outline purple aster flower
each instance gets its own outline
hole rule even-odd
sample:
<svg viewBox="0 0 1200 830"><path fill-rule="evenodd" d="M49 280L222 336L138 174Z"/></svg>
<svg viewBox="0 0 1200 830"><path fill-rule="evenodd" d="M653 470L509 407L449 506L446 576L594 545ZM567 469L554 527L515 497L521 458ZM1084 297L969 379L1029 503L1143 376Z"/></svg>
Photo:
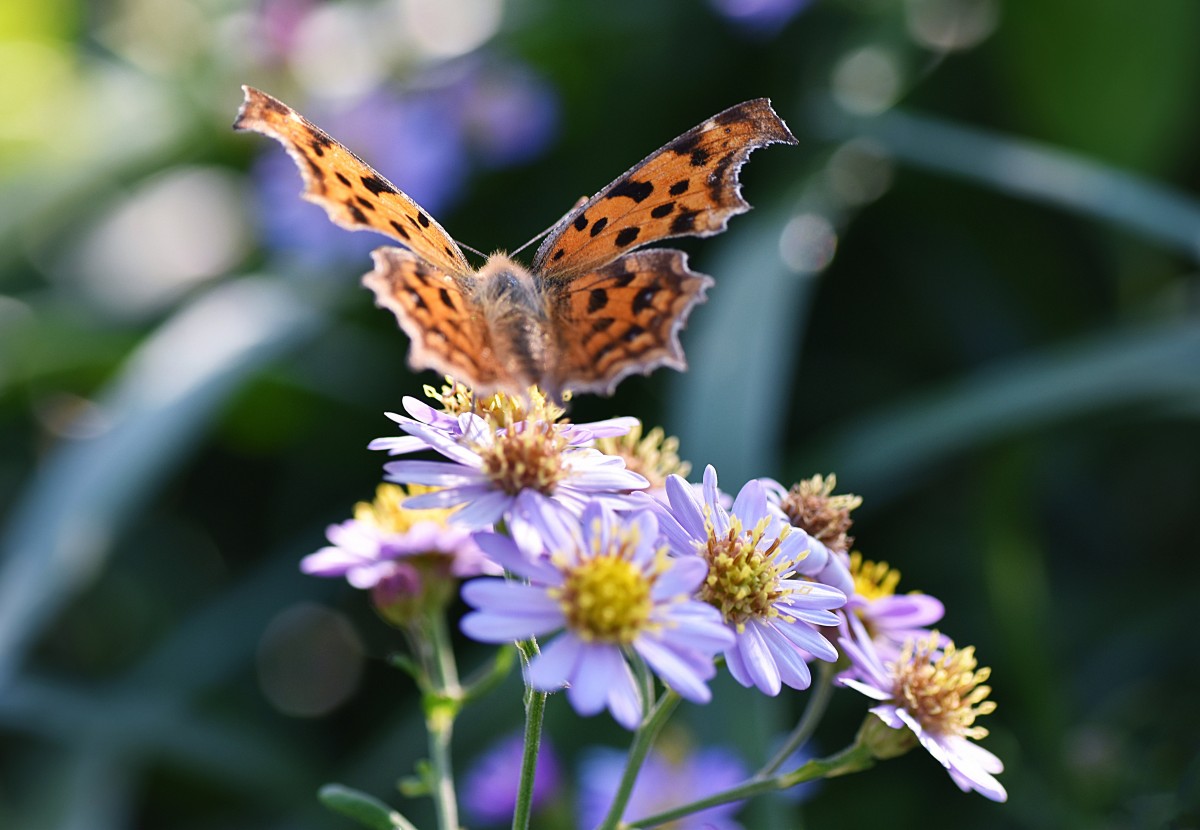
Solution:
<svg viewBox="0 0 1200 830"><path fill-rule="evenodd" d="M884 562L864 560L861 553L856 551L850 555L850 571L854 578L854 592L844 610L856 613L885 659L897 658L905 642L912 640L923 640L929 636L928 626L937 622L944 616L944 606L937 598L921 593L895 594L901 574Z"/></svg>
<svg viewBox="0 0 1200 830"><path fill-rule="evenodd" d="M675 761L656 751L648 753L622 817L627 821L635 821L692 802L744 781L748 771L740 759L728 750L709 748ZM597 827L606 816L621 779L626 761L625 753L606 748L589 750L581 765L577 823L579 827ZM742 830L742 825L733 818L744 802L736 801L707 809L673 821L669 826L677 830Z"/></svg>
<svg viewBox="0 0 1200 830"><path fill-rule="evenodd" d="M494 533L477 533L474 538L489 557L530 584L490 579L473 580L463 585L462 596L475 610L463 617L462 630L475 640L496 644L563 631L529 665L529 683L538 690L551 691L567 685L567 698L578 713L591 716L606 708L625 728L634 729L642 719L644 702L628 661L636 654L676 693L693 702L706 703L712 696L705 682L715 674L712 656L734 640L714 608L691 597L706 575L704 563L697 557L671 558L659 543L658 521L650 510L619 514L593 501L579 519L559 513L533 514L534 533L513 538Z"/></svg>
<svg viewBox="0 0 1200 830"><path fill-rule="evenodd" d="M500 568L488 560L465 528L446 524L450 510L413 510L404 508L401 503L412 494L393 484L379 485L375 501L356 504L355 518L328 527L326 536L332 544L304 558L300 570L310 575L345 578L354 587L371 591L377 607L390 621L403 622L423 601L441 605L452 595L452 588L458 579L485 574L500 574Z"/></svg>
<svg viewBox="0 0 1200 830"><path fill-rule="evenodd" d="M946 768L957 786L964 791L975 790L993 801L1004 802L1008 794L994 776L1003 771L1003 764L994 754L971 742L987 736L987 729L974 724L977 717L995 711L995 702L986 699L991 689L983 684L991 674L989 668L978 668L973 646L961 650L935 632L922 640L909 641L896 661L883 661L871 637L854 615L849 616L850 635L839 640L853 666L839 676L838 681L880 703L869 710L891 730L910 730L923 747Z"/></svg>
<svg viewBox="0 0 1200 830"><path fill-rule="evenodd" d="M848 532L853 523L849 513L861 505L862 499L854 494L833 495L837 477L816 475L787 488L774 479L766 478L759 479L765 488L770 508L793 526L802 530L811 537L813 550L820 546L827 552L827 564L815 577L818 581L836 588L849 596L854 591L855 583L849 569L848 551L853 541Z"/></svg>
<svg viewBox="0 0 1200 830"><path fill-rule="evenodd" d="M562 411L537 394L533 394L528 409L521 409L522 420L513 420L511 409L502 411L504 418L486 417L465 411L449 422L430 409L419 418L392 417L409 436L419 439L420 445L393 439L386 447L393 453L425 449L435 450L449 461L393 461L384 466L388 481L423 484L441 488L409 500L405 505L414 508L466 506L455 514L454 521L469 527L485 528L504 518L516 533L527 532L532 514L563 510L578 516L589 501L600 499L618 508L637 504L626 493L647 487L647 479L626 469L622 458L606 455L591 447L597 437L623 433L637 423L635 418L618 418L586 425L558 422Z"/></svg>
<svg viewBox="0 0 1200 830"><path fill-rule="evenodd" d="M558 99L552 86L527 66L507 61L491 60L477 63L458 85L456 91L465 133L472 150L483 164L492 167L501 167L528 162L540 155L550 144L556 135L559 117Z"/></svg>
<svg viewBox="0 0 1200 830"><path fill-rule="evenodd" d="M474 762L467 772L462 790L463 806L474 824L510 824L516 804L524 745L523 735L518 732L507 737L495 744ZM544 738L538 753L532 796L532 807L535 811L556 795L561 784L561 766L553 748Z"/></svg>
<svg viewBox="0 0 1200 830"><path fill-rule="evenodd" d="M719 610L737 639L725 652L726 663L735 679L744 686L754 686L768 695L778 695L782 684L798 689L808 688L812 679L806 661L814 657L829 661L837 660L837 650L815 627L837 625L839 618L831 610L843 607L847 598L841 591L811 579L828 565L828 550L812 545L810 537L770 511L762 482L749 481L738 494L730 511L721 506L715 469L710 465L705 469L702 499L682 477L669 476L666 488L670 506L662 527L673 551L683 557L699 556L708 566L708 575L698 596Z"/></svg>

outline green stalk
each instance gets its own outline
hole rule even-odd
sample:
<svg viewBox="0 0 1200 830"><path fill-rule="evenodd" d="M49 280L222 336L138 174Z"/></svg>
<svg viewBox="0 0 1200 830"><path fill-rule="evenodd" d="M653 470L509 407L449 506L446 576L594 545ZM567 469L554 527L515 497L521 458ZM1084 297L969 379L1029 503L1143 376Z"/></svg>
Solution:
<svg viewBox="0 0 1200 830"><path fill-rule="evenodd" d="M528 830L532 806L533 790L541 737L547 693L538 691L526 686L524 700L526 717L520 779L512 826L513 830ZM539 651L536 640L532 639L517 643L524 669L527 669L530 662Z"/></svg>
<svg viewBox="0 0 1200 830"><path fill-rule="evenodd" d="M805 744L815 730L825 711L832 696L833 687L832 682L835 664L822 661L818 663L818 678L813 687L803 715L794 730L772 759L756 774L754 778L765 778L774 774L796 750Z"/></svg>
<svg viewBox="0 0 1200 830"><path fill-rule="evenodd" d="M680 696L668 688L657 702L654 707L636 731L630 750L623 776L608 813L598 830L617 830L644 760L655 739L681 700Z"/></svg>
<svg viewBox="0 0 1200 830"><path fill-rule="evenodd" d="M427 615L430 652L426 667L432 687L425 701L425 713L430 759L430 794L434 803L439 830L460 830L451 756L451 744L454 721L461 706L461 692L456 665L444 617L438 610Z"/></svg>

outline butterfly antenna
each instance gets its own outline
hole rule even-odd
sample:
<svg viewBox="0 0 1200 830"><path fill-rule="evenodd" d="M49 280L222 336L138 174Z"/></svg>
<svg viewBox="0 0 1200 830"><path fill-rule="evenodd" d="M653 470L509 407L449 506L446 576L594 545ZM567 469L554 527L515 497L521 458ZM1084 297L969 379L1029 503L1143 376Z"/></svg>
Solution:
<svg viewBox="0 0 1200 830"><path fill-rule="evenodd" d="M456 244L461 248L480 257L482 259L488 259L488 256L479 250L456 240Z"/></svg>
<svg viewBox="0 0 1200 830"><path fill-rule="evenodd" d="M514 256L523 250L546 236L557 228L562 225L582 206L591 198L585 195L579 198L572 208L558 220L553 224L511 252L510 256Z"/></svg>

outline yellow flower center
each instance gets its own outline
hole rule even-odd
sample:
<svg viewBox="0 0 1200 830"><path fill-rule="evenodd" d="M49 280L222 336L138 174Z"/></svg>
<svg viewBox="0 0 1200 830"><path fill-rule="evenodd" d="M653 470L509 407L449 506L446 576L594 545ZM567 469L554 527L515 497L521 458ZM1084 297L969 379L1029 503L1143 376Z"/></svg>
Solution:
<svg viewBox="0 0 1200 830"><path fill-rule="evenodd" d="M676 474L686 478L691 469L691 464L681 460L678 454L678 438L666 436L663 428L655 427L643 436L643 426L639 423L625 435L596 439L595 447L604 453L625 459L627 469L643 476L649 481L651 490L665 486L667 475Z"/></svg>
<svg viewBox="0 0 1200 830"><path fill-rule="evenodd" d="M700 598L720 610L725 620L743 631L747 620L781 618L790 622L792 618L783 616L775 606L778 601L787 597L793 589L781 587L781 581L792 575L792 563L777 562L776 555L780 543L791 529L785 528L783 534L760 551L759 545L770 522L766 517L749 533L744 532L740 519L732 515L729 530L723 535L718 537L710 519L706 521L708 540L698 544L699 553L705 558L709 566L708 575L700 590Z"/></svg>
<svg viewBox="0 0 1200 830"><path fill-rule="evenodd" d="M497 488L513 496L527 488L548 495L553 493L556 485L567 474L562 455L569 444L552 422L528 421L510 427L496 436L494 442L479 449L482 460L482 470Z"/></svg>
<svg viewBox="0 0 1200 830"><path fill-rule="evenodd" d="M875 562L864 560L860 552L855 551L850 554L850 572L854 579L854 592L869 602L893 596L901 576L899 571L891 568L886 562Z"/></svg>
<svg viewBox="0 0 1200 830"><path fill-rule="evenodd" d="M498 392L477 401L471 389L447 377L446 384L440 390L426 384L423 389L427 397L440 404L443 411L455 416L470 412L478 415L488 421L495 430L526 419L537 418L553 422L559 421L565 414L565 410L549 402L545 394L535 386L530 387L526 396L516 396Z"/></svg>
<svg viewBox="0 0 1200 830"><path fill-rule="evenodd" d="M400 533L406 532L419 522L430 521L446 526L449 516L455 508L445 509L409 509L401 506L402 502L408 497L432 491L436 488L419 485L410 485L406 488L396 484L384 483L377 487L375 500L371 502L360 502L355 505L354 516L357 521L370 523L387 532Z"/></svg>
<svg viewBox="0 0 1200 830"><path fill-rule="evenodd" d="M974 725L976 717L994 712L996 703L986 699L992 689L983 684L990 675L990 668L978 668L973 646L958 650L952 643L940 650L938 633L934 632L926 639L908 642L895 666L894 697L911 713L925 729L938 734L955 735L976 739L984 738L988 733L986 728Z"/></svg>
<svg viewBox="0 0 1200 830"><path fill-rule="evenodd" d="M653 605L651 592L658 575L666 568L667 556L665 547L657 552L655 567L647 573L630 560L635 542L631 533L616 540L612 548L583 559L568 571L563 585L551 593L559 602L570 630L585 641L628 645L649 626Z"/></svg>

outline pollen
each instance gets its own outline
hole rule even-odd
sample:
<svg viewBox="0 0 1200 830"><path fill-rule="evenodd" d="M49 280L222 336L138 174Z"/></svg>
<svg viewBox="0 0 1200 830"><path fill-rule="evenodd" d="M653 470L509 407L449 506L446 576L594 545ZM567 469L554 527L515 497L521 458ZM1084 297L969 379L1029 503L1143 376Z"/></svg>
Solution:
<svg viewBox="0 0 1200 830"><path fill-rule="evenodd" d="M791 589L782 586L781 582L791 576L791 563L784 564L776 560L777 548L788 531L759 550L769 519L765 519L747 534L736 516L731 516L728 533L718 536L709 520L708 524L708 538L699 551L709 565L708 575L700 590L700 598L720 610L726 622L733 624L741 631L750 619L766 620L781 616L775 605L791 593Z"/></svg>
<svg viewBox="0 0 1200 830"><path fill-rule="evenodd" d="M890 567L886 562L875 562L863 559L861 552L855 551L850 554L850 572L854 579L854 592L869 602L873 602L894 595L901 576L899 571Z"/></svg>
<svg viewBox="0 0 1200 830"><path fill-rule="evenodd" d="M817 475L793 485L781 500L780 507L788 517L792 525L801 528L832 550L848 551L854 538L847 535L853 522L849 513L861 506L862 498L852 494L834 495L833 491L836 487L836 475L825 476Z"/></svg>
<svg viewBox="0 0 1200 830"><path fill-rule="evenodd" d="M356 504L354 510L354 518L358 521L372 524L384 531L394 533L404 533L421 521L431 521L444 526L454 509L409 509L401 506L403 501L410 497L435 490L436 488L419 485L410 485L406 488L396 484L385 483L378 486L375 499L370 502L363 501Z"/></svg>
<svg viewBox="0 0 1200 830"><path fill-rule="evenodd" d="M584 559L566 574L564 584L554 593L564 613L568 628L584 641L629 645L651 624L650 618L653 605L651 593L657 573L665 566L666 550L659 551L657 566L648 573L639 567L628 557L632 546L629 539L617 539L612 549Z"/></svg>
<svg viewBox="0 0 1200 830"><path fill-rule="evenodd" d="M538 418L557 423L565 414L565 410L550 402L545 393L532 385L525 396L510 395L500 391L477 400L471 389L447 376L445 385L438 389L426 384L423 389L426 396L441 406L443 411L454 416L472 412L487 420L493 428L503 428L517 422L533 418Z"/></svg>
<svg viewBox="0 0 1200 830"><path fill-rule="evenodd" d="M530 420L514 424L497 434L491 444L479 448L483 471L497 488L510 495L515 495L526 488L548 495L553 494L556 486L567 474L567 468L562 455L568 446L567 440L551 421Z"/></svg>
<svg viewBox="0 0 1200 830"><path fill-rule="evenodd" d="M662 427L655 427L643 435L643 426L639 423L624 435L597 439L595 446L603 453L624 458L627 469L648 479L651 490L664 487L668 475L676 474L686 478L692 466L678 456L678 438L666 436Z"/></svg>
<svg viewBox="0 0 1200 830"><path fill-rule="evenodd" d="M942 647L939 633L933 632L929 637L907 643L896 665L894 696L918 721L926 729L933 733L979 739L988 735L988 729L974 724L978 717L992 712L996 707L995 701L986 700L992 689L984 684L990 675L990 668L978 668L973 646L959 649L951 643Z"/></svg>

